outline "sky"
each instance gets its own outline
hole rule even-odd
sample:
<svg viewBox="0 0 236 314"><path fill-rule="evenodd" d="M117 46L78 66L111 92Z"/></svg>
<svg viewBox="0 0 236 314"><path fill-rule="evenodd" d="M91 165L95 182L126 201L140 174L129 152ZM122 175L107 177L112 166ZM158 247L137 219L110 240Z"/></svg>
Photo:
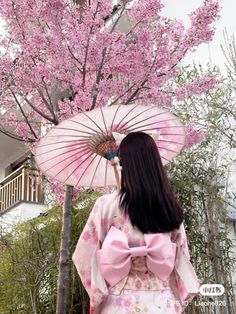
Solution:
<svg viewBox="0 0 236 314"><path fill-rule="evenodd" d="M216 29L215 35L213 41L208 44L203 44L198 47L195 53L190 53L185 59L183 63L188 64L193 62L198 63L205 65L209 62L211 65L218 65L224 73L225 69L225 59L221 47L222 44L224 47L224 39L223 32L226 28L229 37L236 33L236 20L235 16L236 8L236 0L220 0L219 2L221 7L220 18L214 25ZM194 10L202 4L204 0L163 0L165 7L163 10L164 15L171 18L175 17L179 19L182 19L185 25L188 25L189 19L187 14Z"/></svg>

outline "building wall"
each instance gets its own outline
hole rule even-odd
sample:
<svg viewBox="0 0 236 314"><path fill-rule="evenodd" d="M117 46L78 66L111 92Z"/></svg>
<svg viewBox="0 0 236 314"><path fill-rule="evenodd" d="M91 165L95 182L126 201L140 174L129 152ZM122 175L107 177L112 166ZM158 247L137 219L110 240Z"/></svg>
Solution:
<svg viewBox="0 0 236 314"><path fill-rule="evenodd" d="M44 212L48 209L46 205L30 203L25 203L23 202L18 205L17 205L5 212L1 214L0 219L0 234L5 234L3 233L9 232L14 224L28 220L38 216L39 214Z"/></svg>
<svg viewBox="0 0 236 314"><path fill-rule="evenodd" d="M5 170L10 164L14 162L25 154L28 149L27 148L23 143L12 139L0 133L0 181L2 181L6 175Z"/></svg>

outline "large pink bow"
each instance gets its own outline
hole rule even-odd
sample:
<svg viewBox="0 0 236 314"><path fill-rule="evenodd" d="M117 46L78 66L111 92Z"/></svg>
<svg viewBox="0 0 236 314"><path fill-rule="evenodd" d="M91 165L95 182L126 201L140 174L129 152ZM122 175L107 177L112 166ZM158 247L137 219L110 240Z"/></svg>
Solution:
<svg viewBox="0 0 236 314"><path fill-rule="evenodd" d="M145 246L135 247L129 247L127 235L122 231L112 226L109 231L104 241L101 249L97 251L97 262L101 272L106 281L112 286L116 284L121 280L128 275L131 265L131 257L140 256L146 256L146 264L149 270L153 272L157 276L163 280L167 279L173 270L175 262L176 244L171 242L170 236L168 233L144 234Z"/></svg>

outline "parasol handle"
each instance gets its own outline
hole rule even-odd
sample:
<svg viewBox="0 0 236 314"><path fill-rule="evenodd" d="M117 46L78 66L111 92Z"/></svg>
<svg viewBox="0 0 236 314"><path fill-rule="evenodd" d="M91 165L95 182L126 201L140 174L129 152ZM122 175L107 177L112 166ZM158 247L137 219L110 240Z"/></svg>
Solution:
<svg viewBox="0 0 236 314"><path fill-rule="evenodd" d="M120 190L120 180L119 173L117 167L117 163L114 159L113 157L110 161L111 161L111 164L113 167L115 175L117 187L118 190Z"/></svg>

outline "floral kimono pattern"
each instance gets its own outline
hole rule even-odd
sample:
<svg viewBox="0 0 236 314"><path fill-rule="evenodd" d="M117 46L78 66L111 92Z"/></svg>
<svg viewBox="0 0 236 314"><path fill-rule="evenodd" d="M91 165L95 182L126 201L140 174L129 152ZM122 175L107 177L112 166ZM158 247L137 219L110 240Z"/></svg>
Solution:
<svg viewBox="0 0 236 314"><path fill-rule="evenodd" d="M85 226L81 234L72 258L84 286L90 297L90 314L107 314L116 313L123 314L148 313L146 314L163 313L169 314L176 313L182 313L188 302L190 302L197 293L199 286L199 281L191 264L188 248L185 230L183 224L178 229L170 233L171 241L177 245L174 269L167 280L163 280L159 278L147 268L145 256L136 256L131 258L131 267L128 275L112 286L105 280L97 263L97 253L101 248L105 238L112 226L124 232L128 238L129 246L134 247L144 246L144 235L137 228L132 226L128 217L125 217L119 208L118 192L113 193L101 196L96 201Z"/></svg>

